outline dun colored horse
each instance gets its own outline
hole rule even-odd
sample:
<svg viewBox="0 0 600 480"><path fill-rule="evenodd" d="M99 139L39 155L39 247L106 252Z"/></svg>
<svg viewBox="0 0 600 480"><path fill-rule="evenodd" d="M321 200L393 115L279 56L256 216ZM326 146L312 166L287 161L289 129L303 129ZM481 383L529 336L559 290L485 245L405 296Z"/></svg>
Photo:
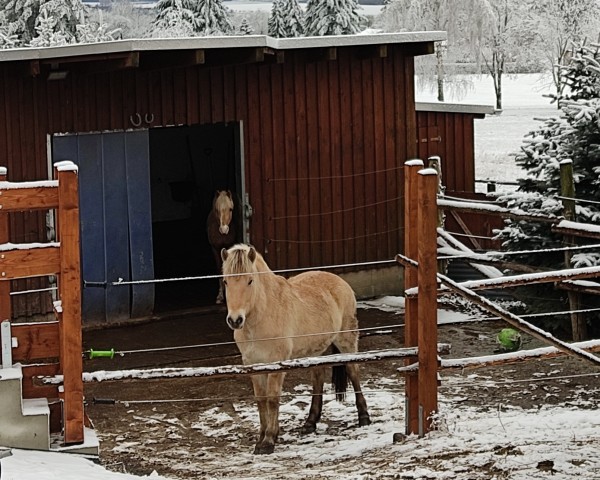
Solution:
<svg viewBox="0 0 600 480"><path fill-rule="evenodd" d="M272 272L260 254L251 246L240 244L221 251L228 312L226 322L232 330L244 364L271 362L294 358L321 355L332 345L334 352L348 353L357 351L358 339L355 296L350 286L338 276L327 272L317 271L306 272L287 279ZM279 433L279 403L285 372L251 376L260 419L259 437L254 450L255 455L272 453ZM333 368L333 381L338 399L343 398L349 377L354 389L360 427L371 423L365 399L360 388L358 365L349 364ZM324 368L313 368L313 395L308 417L302 429L303 433L313 433L321 416L323 387L325 374Z"/></svg>
<svg viewBox="0 0 600 480"><path fill-rule="evenodd" d="M222 248L229 248L235 244L236 240L236 230L233 215L235 205L231 191L221 191L217 190L213 200L213 205L207 219L207 229L208 239L211 246L218 271L221 271L222 263L220 252ZM223 280L219 279L219 289L216 301L217 305L223 303L224 297Z"/></svg>

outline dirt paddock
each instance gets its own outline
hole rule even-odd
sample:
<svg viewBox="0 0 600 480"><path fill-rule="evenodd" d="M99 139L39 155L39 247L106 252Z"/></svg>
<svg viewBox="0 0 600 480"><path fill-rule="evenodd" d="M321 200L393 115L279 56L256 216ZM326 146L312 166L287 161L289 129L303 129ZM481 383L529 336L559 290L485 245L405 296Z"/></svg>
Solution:
<svg viewBox="0 0 600 480"><path fill-rule="evenodd" d="M270 466L268 456L252 456L258 423L249 378L132 380L85 384L87 412L101 441L101 462L109 469L143 475L156 471L161 475L184 479L211 478L252 478L258 462L267 462L268 467L257 478L286 478L286 471L276 468L297 468L304 472L298 478L354 478L358 471L374 472L371 478L385 478L375 474L386 461L385 453L362 457L358 465L339 460L321 459L329 465L331 474L313 472L302 459L302 451L315 445L316 440L331 442L357 434L357 419L350 394L342 409L332 400L325 403L322 426L315 436L299 436L299 421L311 399L305 395L310 379L309 371L291 371L286 378L281 416L282 434L276 452L279 462ZM569 376L590 372L590 366L582 360L561 358L461 372L443 372L440 388L440 409L467 406L493 413L503 407L535 408L546 404L575 402L589 408L598 407L599 377L577 377L561 382L544 382L543 376ZM224 323L224 309L207 312L190 313L136 326L84 331L84 348L130 350L231 341L233 336ZM132 353L112 359L85 360L84 371L111 370L165 366L210 366L242 363L235 345L226 344L215 347ZM361 365L363 386L368 403L374 403L371 416L376 429L392 414L397 422L398 431L403 431L404 378L396 372L402 361L387 361ZM497 348L495 336L506 325L500 321L440 325L438 342L452 344L452 352L447 358L489 355ZM359 309L360 327L385 326L403 324L403 315L374 309ZM365 336L360 339L360 350L385 349L403 346L402 328L391 333ZM394 397L394 403L387 406L374 401L381 390ZM526 337L523 349L542 346L539 341ZM94 404L93 398L114 399L115 405Z"/></svg>

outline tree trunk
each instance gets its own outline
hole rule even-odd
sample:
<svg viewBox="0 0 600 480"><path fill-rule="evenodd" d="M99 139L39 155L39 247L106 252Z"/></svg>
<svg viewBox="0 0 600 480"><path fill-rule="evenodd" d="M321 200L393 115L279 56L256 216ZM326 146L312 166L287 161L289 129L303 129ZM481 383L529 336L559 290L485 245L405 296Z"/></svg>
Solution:
<svg viewBox="0 0 600 480"><path fill-rule="evenodd" d="M573 172L573 165L571 161L567 162L565 161L560 163L560 171L561 195L564 197L562 201L563 205L563 215L566 220L576 221L575 206L575 201L570 199L575 198L575 190ZM586 340L588 335L587 330L587 324L584 316L580 313L575 312L580 309L581 300L579 292L577 292L568 291L569 307L572 312L571 315L572 339L576 342ZM571 268L571 259L572 253L568 250L565 254L565 268ZM564 236L564 243L568 246L573 245L575 239L571 236Z"/></svg>
<svg viewBox="0 0 600 480"><path fill-rule="evenodd" d="M438 48L436 50L436 57L437 63L436 67L437 83L437 89L438 93L437 98L439 102L444 102L444 88L445 74L444 70L442 46L438 44Z"/></svg>

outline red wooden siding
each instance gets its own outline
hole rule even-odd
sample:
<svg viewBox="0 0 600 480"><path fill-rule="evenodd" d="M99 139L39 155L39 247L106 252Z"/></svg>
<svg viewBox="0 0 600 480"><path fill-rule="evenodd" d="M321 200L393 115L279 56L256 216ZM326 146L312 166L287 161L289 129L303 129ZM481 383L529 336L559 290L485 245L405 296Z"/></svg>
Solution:
<svg viewBox="0 0 600 480"><path fill-rule="evenodd" d="M483 115L466 113L422 111L417 111L418 135L418 156L424 159L436 155L441 157L442 165L442 181L448 191L459 192L475 192L474 131L473 124L474 118L483 118Z"/></svg>
<svg viewBox="0 0 600 480"><path fill-rule="evenodd" d="M7 165L11 181L47 178L47 134L135 129L130 120L143 119L142 127L151 127L243 121L246 188L255 213L250 222L250 238L274 269L392 259L403 248L402 165L406 159L425 154L417 138L413 83L413 56L405 53L405 45L388 46L386 57L360 55L352 47L338 49L335 60L320 59L312 50L286 51L283 62L259 63L225 66L199 66L152 71L136 69L86 75L74 69L63 82L23 76L23 68L14 64L0 64L0 165ZM46 241L44 215L32 214L11 220L11 241ZM445 165L444 179L452 178L452 167ZM472 180L472 171L464 173L463 186Z"/></svg>

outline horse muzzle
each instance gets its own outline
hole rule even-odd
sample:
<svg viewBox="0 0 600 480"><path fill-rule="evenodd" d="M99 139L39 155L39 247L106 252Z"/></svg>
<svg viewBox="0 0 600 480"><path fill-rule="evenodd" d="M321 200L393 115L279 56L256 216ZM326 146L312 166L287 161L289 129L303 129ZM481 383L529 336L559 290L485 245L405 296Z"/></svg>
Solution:
<svg viewBox="0 0 600 480"><path fill-rule="evenodd" d="M236 317L227 316L226 321L229 327L233 330L237 330L242 328L244 324L245 320L245 317L243 315L239 315Z"/></svg>
<svg viewBox="0 0 600 480"><path fill-rule="evenodd" d="M229 232L229 226L227 225L221 225L219 228L219 232L224 235L227 235Z"/></svg>

